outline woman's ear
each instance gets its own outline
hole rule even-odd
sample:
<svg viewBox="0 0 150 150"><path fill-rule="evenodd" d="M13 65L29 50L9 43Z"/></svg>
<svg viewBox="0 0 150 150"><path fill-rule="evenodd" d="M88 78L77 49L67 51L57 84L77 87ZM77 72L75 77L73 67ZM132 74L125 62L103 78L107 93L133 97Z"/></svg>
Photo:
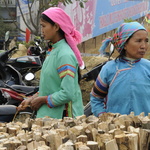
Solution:
<svg viewBox="0 0 150 150"><path fill-rule="evenodd" d="M126 50L126 43L124 46L124 50Z"/></svg>
<svg viewBox="0 0 150 150"><path fill-rule="evenodd" d="M60 28L60 27L56 22L55 25L54 25L57 32Z"/></svg>

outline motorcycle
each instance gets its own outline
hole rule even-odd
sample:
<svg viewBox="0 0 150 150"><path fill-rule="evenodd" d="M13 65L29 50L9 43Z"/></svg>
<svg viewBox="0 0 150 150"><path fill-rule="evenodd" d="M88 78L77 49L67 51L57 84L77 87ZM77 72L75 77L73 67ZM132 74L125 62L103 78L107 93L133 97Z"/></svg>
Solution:
<svg viewBox="0 0 150 150"><path fill-rule="evenodd" d="M39 87L29 86L15 85L11 85L13 86L7 86L7 88L0 88L0 122L8 122L12 121L14 117L16 114L17 112L18 116L22 115L27 115L33 118L35 117L35 113L28 105L27 107L24 111L18 112L17 111L17 105L18 107L20 103L28 97L33 95L34 94L38 91ZM21 117L20 118L21 120Z"/></svg>
<svg viewBox="0 0 150 150"><path fill-rule="evenodd" d="M31 96L37 92L38 92L39 88L38 86L26 86L18 85L14 85L8 86L7 84L7 88L5 87L1 87L0 90L0 105L13 105L17 106L25 99L29 96Z"/></svg>
<svg viewBox="0 0 150 150"><path fill-rule="evenodd" d="M9 122L13 120L14 116L14 115L16 112L16 106L12 105L0 105L0 122Z"/></svg>
<svg viewBox="0 0 150 150"><path fill-rule="evenodd" d="M23 100L28 96L29 96L37 92L38 91L38 87L30 86L25 86L27 85L23 82L21 74L13 67L10 65L6 63L9 57L9 54L15 50L17 48L15 47L10 50L0 53L0 106L1 104L0 111L0 118L6 119L8 115L14 115L14 107L17 107L21 102ZM30 112L32 111L27 111ZM4 115L5 117L2 116ZM7 112L9 113L6 113Z"/></svg>
<svg viewBox="0 0 150 150"><path fill-rule="evenodd" d="M39 44L40 42L40 40L34 40L35 46L32 46L28 48L28 51L26 56L23 56L15 58L11 58L11 57L13 53L12 50L9 54L10 58L9 56L8 60L6 60L7 64L11 65L13 67L19 72L21 73L23 79L26 83L27 84L29 83L25 77L26 77L26 75L30 73L30 77L32 74L32 80L33 80L35 76L34 75L35 73L41 69L43 61L44 61L46 53L46 50L42 50L42 49ZM31 79L30 80L31 82Z"/></svg>
<svg viewBox="0 0 150 150"><path fill-rule="evenodd" d="M7 63L8 57L9 59L9 54L17 48L15 47L11 49L12 50L2 52L1 54L0 52L0 87L5 87L7 85L9 86L15 84L20 85L24 85L26 84L22 81L22 77L21 75L15 68L8 64Z"/></svg>
<svg viewBox="0 0 150 150"><path fill-rule="evenodd" d="M26 118L31 117L29 118L35 119L34 117L36 116L34 111L32 112L32 110L28 107L23 111L18 112L17 110L17 106L11 105L0 105L0 123L2 122L6 123L16 121L25 122ZM30 109L31 111L29 111Z"/></svg>

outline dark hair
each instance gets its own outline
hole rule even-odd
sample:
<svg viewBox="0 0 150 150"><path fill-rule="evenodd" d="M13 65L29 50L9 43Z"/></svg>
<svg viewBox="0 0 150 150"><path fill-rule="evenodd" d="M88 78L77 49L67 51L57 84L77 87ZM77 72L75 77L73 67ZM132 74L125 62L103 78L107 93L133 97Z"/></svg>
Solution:
<svg viewBox="0 0 150 150"><path fill-rule="evenodd" d="M116 58L115 60L119 59L120 61L125 55L125 49L123 47L123 49L120 53Z"/></svg>
<svg viewBox="0 0 150 150"><path fill-rule="evenodd" d="M49 17L44 14L41 14L41 20L48 22L52 25L54 26L55 24L55 22L49 18ZM60 35L64 37L64 32L60 27L58 33L59 31Z"/></svg>

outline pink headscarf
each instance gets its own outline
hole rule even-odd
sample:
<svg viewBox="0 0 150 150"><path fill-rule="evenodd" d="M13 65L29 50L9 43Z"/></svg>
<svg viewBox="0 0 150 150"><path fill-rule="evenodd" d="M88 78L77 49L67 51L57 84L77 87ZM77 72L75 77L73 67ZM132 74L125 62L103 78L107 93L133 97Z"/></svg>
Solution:
<svg viewBox="0 0 150 150"><path fill-rule="evenodd" d="M69 45L72 49L78 61L79 65L81 69L84 68L84 63L81 57L81 55L79 49L77 47L77 43L78 45L81 41L82 37L80 33L75 28L71 20L71 19L61 8L57 7L50 7L50 8L46 10L41 14L45 14L48 17L53 21L58 24L63 31L64 31L66 40Z"/></svg>

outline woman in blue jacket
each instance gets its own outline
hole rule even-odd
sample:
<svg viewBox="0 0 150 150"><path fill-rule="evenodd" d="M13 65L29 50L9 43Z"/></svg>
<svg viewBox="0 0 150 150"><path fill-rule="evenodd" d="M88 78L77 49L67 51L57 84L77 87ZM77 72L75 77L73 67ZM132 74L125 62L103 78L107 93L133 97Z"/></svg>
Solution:
<svg viewBox="0 0 150 150"><path fill-rule="evenodd" d="M150 111L150 61L143 58L148 48L148 34L146 30L142 25L137 22L132 22L128 23L124 23L120 25L113 37L108 38L102 43L101 51L104 51L110 42L113 44L115 49L119 52L119 56L114 60L107 62L103 67L98 76L90 95L90 99L93 115L98 116L106 112L125 114L129 114L130 112L134 112L136 116L143 112L147 115Z"/></svg>

